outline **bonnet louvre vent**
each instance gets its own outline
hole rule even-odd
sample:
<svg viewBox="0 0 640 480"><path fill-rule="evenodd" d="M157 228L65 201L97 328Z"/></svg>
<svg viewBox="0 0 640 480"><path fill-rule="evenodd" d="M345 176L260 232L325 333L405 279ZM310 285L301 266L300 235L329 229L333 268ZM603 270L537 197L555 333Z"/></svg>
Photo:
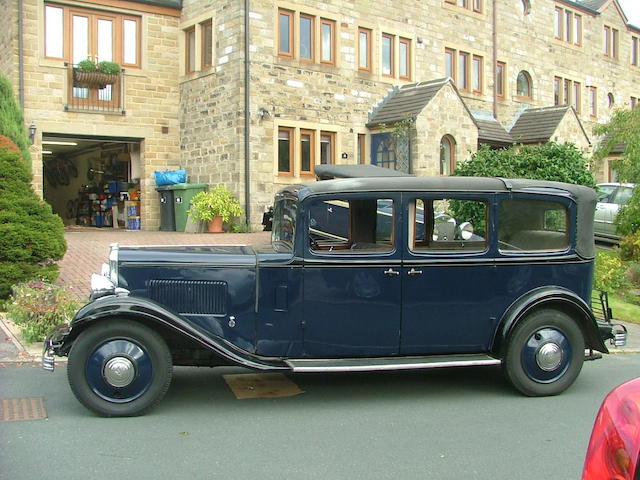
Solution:
<svg viewBox="0 0 640 480"><path fill-rule="evenodd" d="M149 283L149 297L154 300L169 306L174 310L182 314L226 314L227 283L222 281L164 280L153 279Z"/></svg>

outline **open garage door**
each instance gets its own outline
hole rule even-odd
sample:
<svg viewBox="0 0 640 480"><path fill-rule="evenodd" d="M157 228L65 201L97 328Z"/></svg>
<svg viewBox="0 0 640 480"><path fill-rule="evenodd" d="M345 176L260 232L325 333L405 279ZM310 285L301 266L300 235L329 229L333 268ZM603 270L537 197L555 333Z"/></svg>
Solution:
<svg viewBox="0 0 640 480"><path fill-rule="evenodd" d="M59 135L54 133L43 133L42 146L43 170L43 187L44 199L52 205L53 211L63 219L65 226L75 225L82 226L139 229L141 224L139 206L141 163L141 139L125 138Z"/></svg>

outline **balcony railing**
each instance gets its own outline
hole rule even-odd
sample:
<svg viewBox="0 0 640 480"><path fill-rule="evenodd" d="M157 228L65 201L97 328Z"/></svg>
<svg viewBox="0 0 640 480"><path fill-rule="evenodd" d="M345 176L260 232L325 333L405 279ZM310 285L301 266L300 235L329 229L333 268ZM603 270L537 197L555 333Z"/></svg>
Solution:
<svg viewBox="0 0 640 480"><path fill-rule="evenodd" d="M106 74L95 72L80 72L75 65L65 63L67 70L67 101L64 107L66 111L77 111L102 113L125 114L124 103L124 68L118 74Z"/></svg>

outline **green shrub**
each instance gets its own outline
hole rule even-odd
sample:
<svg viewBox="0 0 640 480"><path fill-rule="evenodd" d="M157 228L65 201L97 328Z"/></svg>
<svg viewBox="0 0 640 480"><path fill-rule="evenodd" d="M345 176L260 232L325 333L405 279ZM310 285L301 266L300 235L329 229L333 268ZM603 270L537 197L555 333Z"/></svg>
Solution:
<svg viewBox="0 0 640 480"><path fill-rule="evenodd" d="M601 290L613 293L623 289L627 287L626 274L626 269L623 263L617 255L599 251L596 258L595 267L593 287L596 290Z"/></svg>
<svg viewBox="0 0 640 480"><path fill-rule="evenodd" d="M99 72L109 74L118 74L120 71L120 67L117 63L109 61L102 61L98 63L97 68Z"/></svg>
<svg viewBox="0 0 640 480"><path fill-rule="evenodd" d="M10 319L20 326L21 332L26 342L33 342L42 341L48 332L61 323L69 321L75 312L80 306L72 293L69 289L56 286L46 282L38 281L31 281L27 283L22 283L13 287L11 299L7 303L7 312Z"/></svg>
<svg viewBox="0 0 640 480"><path fill-rule="evenodd" d="M619 244L620 248L620 256L623 260L628 261L640 262L640 232L634 232L626 235L622 237Z"/></svg>
<svg viewBox="0 0 640 480"><path fill-rule="evenodd" d="M0 134L10 138L18 147L21 153L23 159L27 166L29 172L31 168L31 159L29 149L29 140L25 128L23 114L17 103L10 83L8 79L0 74Z"/></svg>
<svg viewBox="0 0 640 480"><path fill-rule="evenodd" d="M52 213L51 206L40 199L33 190L30 183L31 176L19 154L0 149L0 299L10 296L12 286L18 283L40 278L53 281L57 278L57 266L52 262L61 258L66 250L62 220Z"/></svg>
<svg viewBox="0 0 640 480"><path fill-rule="evenodd" d="M634 193L626 204L620 210L616 218L616 222L617 232L622 236L626 236L640 231L640 188L634 189Z"/></svg>

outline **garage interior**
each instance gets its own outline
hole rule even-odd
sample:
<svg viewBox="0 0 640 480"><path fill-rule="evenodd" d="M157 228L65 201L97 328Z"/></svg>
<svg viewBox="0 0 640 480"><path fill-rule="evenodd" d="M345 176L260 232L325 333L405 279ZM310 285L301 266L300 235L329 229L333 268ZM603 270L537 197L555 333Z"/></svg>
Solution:
<svg viewBox="0 0 640 480"><path fill-rule="evenodd" d="M43 173L43 190L44 198L52 207L54 212L60 216L66 226L121 228L138 231L141 227L140 207L141 139L86 136L57 135L43 132L42 143Z"/></svg>

